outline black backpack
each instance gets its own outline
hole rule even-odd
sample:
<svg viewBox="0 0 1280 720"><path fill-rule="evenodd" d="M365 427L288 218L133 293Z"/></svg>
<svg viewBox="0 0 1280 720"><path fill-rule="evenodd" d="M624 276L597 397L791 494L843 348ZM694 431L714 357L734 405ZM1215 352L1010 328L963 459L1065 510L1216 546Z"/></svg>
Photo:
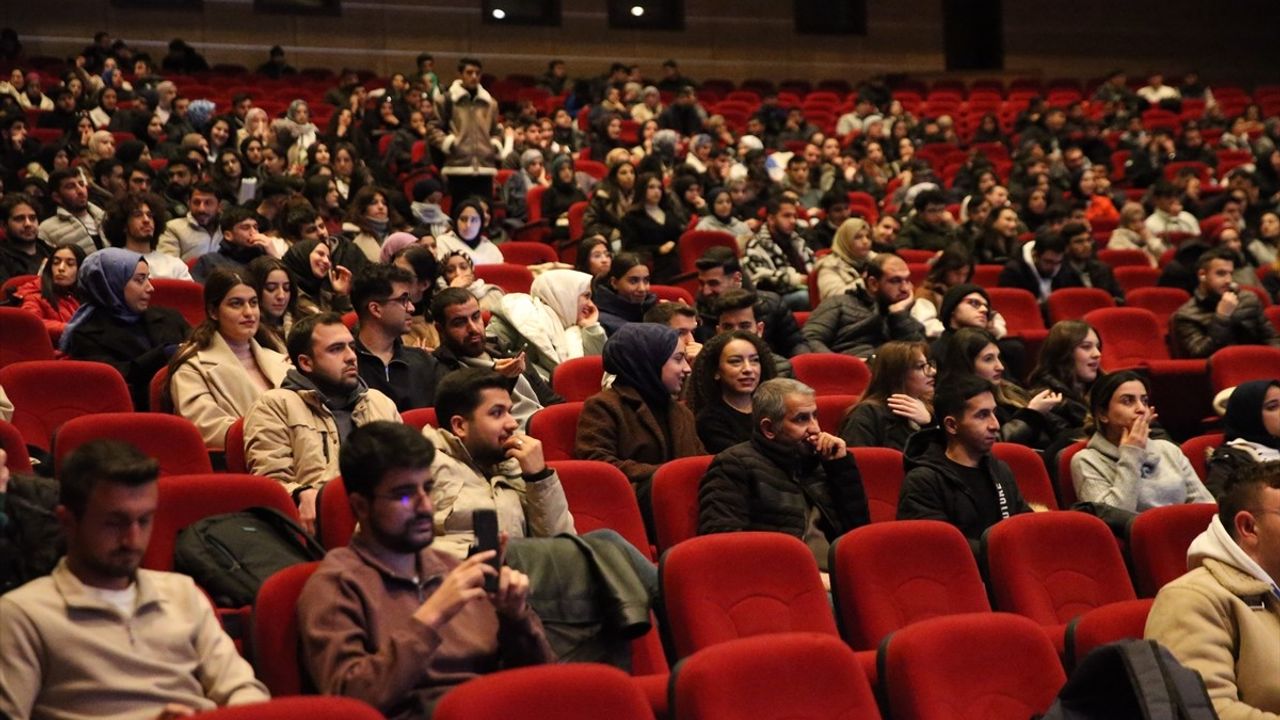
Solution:
<svg viewBox="0 0 1280 720"><path fill-rule="evenodd" d="M1040 720L1214 720L1218 718L1200 675L1179 663L1168 650L1154 641L1129 640L1101 646L1089 653L1071 675L1053 704Z"/></svg>
<svg viewBox="0 0 1280 720"><path fill-rule="evenodd" d="M207 517L182 530L178 535L175 548L174 564L177 571L191 576L201 588L211 595L217 607L238 608L253 604L258 589L266 579L279 570L293 565L323 559L324 549L299 524L274 508L252 507L243 511Z"/></svg>

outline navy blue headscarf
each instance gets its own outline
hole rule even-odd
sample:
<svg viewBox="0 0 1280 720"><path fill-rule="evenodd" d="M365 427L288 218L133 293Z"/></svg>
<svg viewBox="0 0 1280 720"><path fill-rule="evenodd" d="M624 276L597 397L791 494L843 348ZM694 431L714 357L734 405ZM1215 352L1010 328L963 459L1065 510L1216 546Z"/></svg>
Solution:
<svg viewBox="0 0 1280 720"><path fill-rule="evenodd" d="M618 376L614 383L634 388L650 407L665 408L671 400L671 394L662 381L662 368L678 346L679 336L676 330L667 326L654 323L629 323L618 330L608 339L603 349L603 362L605 370Z"/></svg>

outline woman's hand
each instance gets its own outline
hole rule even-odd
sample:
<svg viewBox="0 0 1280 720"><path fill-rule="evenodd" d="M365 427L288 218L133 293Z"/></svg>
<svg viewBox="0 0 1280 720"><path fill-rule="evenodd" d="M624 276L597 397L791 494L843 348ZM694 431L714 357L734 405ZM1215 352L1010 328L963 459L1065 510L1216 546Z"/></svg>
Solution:
<svg viewBox="0 0 1280 720"><path fill-rule="evenodd" d="M921 426L927 426L931 421L932 417L928 409L921 400L905 394L892 394L887 401L887 405L894 414L908 419Z"/></svg>
<svg viewBox="0 0 1280 720"><path fill-rule="evenodd" d="M350 293L352 278L352 273L348 268L339 265L334 267L330 272L330 279L331 285L335 293L342 295L346 295Z"/></svg>
<svg viewBox="0 0 1280 720"><path fill-rule="evenodd" d="M1045 389L1031 398L1028 402L1027 407L1032 410L1041 414L1048 414L1062 402L1062 395L1049 389Z"/></svg>

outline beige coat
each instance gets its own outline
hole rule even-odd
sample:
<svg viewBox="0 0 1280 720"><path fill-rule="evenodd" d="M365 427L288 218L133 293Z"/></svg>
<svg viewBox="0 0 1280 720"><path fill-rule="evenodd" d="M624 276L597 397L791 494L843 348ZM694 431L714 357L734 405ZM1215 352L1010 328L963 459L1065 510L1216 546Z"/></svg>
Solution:
<svg viewBox="0 0 1280 720"><path fill-rule="evenodd" d="M815 268L820 299L842 294L847 290L865 286L861 276L853 266L834 253L828 253L816 261Z"/></svg>
<svg viewBox="0 0 1280 720"><path fill-rule="evenodd" d="M237 419L246 415L261 393L221 335L215 333L210 347L198 352L179 367L170 380L170 391L175 413L193 422L201 433L207 448L218 450L224 449L226 432ZM262 347L255 341L251 341L251 348L257 365L272 387L278 388L291 366L286 356Z"/></svg>
<svg viewBox="0 0 1280 720"><path fill-rule="evenodd" d="M245 455L249 473L273 478L281 482L291 494L300 487L317 487L339 475L339 433L335 419L314 390L293 390L280 388L263 393L245 417ZM369 389L356 405L352 417L355 427L381 420L402 422L392 400L377 390Z"/></svg>
<svg viewBox="0 0 1280 720"><path fill-rule="evenodd" d="M1161 589L1147 621L1145 636L1168 647L1180 662L1201 674L1218 715L1223 720L1280 720L1280 602L1265 583L1219 560L1205 558L1202 565Z"/></svg>
<svg viewBox="0 0 1280 720"><path fill-rule="evenodd" d="M558 476L553 470L549 477L532 482L524 481L517 460L509 459L490 469L488 478L475 464L462 442L449 432L427 426L423 432L437 450L431 469L434 480L432 495L436 535L431 548L461 560L474 540L472 513L480 509L493 509L497 512L499 529L508 533L511 538L534 537L549 537L562 533L575 533L574 523Z"/></svg>

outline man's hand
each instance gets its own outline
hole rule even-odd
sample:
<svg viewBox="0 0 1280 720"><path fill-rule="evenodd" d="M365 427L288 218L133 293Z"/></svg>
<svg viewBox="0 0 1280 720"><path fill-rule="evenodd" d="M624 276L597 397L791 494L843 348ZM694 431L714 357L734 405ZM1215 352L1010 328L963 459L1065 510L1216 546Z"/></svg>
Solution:
<svg viewBox="0 0 1280 720"><path fill-rule="evenodd" d="M538 439L516 431L502 445L506 457L516 459L520 466L522 474L533 475L544 471L546 467L542 444Z"/></svg>
<svg viewBox="0 0 1280 720"><path fill-rule="evenodd" d="M1228 291L1223 293L1216 307L1215 311L1218 316L1224 319L1229 319L1239 305L1239 297L1237 293L1232 291Z"/></svg>
<svg viewBox="0 0 1280 720"><path fill-rule="evenodd" d="M311 488L298 493L298 506L301 523L308 532L314 534L316 530L316 523L317 511L316 504L319 491L317 489Z"/></svg>
<svg viewBox="0 0 1280 720"><path fill-rule="evenodd" d="M498 614L509 619L517 619L525 615L530 584L529 579L525 574L509 567L502 566L499 573L499 588L497 592L489 595L490 600Z"/></svg>
<svg viewBox="0 0 1280 720"><path fill-rule="evenodd" d="M888 309L891 314L893 313L906 312L912 308L916 300L915 296L911 295L903 300L891 304Z"/></svg>
<svg viewBox="0 0 1280 720"><path fill-rule="evenodd" d="M689 340L686 345L686 360L692 365L696 358L703 348L703 344L692 340Z"/></svg>
<svg viewBox="0 0 1280 720"><path fill-rule="evenodd" d="M496 573L494 569L486 563L495 557L497 551L489 550L471 556L463 561L446 575L440 586L413 614L414 618L438 632L468 604L486 596L483 585L485 575Z"/></svg>
<svg viewBox="0 0 1280 720"><path fill-rule="evenodd" d="M517 378L525 372L526 366L526 354L523 352L512 358L504 358L495 361L493 369L501 375L510 378Z"/></svg>
<svg viewBox="0 0 1280 720"><path fill-rule="evenodd" d="M906 394L892 394L887 401L888 407L894 414L911 420L922 426L928 425L932 418L929 411L922 401Z"/></svg>
<svg viewBox="0 0 1280 720"><path fill-rule="evenodd" d="M844 458L847 453L847 447L845 441L839 437L825 432L821 432L806 439L822 460L834 460Z"/></svg>

